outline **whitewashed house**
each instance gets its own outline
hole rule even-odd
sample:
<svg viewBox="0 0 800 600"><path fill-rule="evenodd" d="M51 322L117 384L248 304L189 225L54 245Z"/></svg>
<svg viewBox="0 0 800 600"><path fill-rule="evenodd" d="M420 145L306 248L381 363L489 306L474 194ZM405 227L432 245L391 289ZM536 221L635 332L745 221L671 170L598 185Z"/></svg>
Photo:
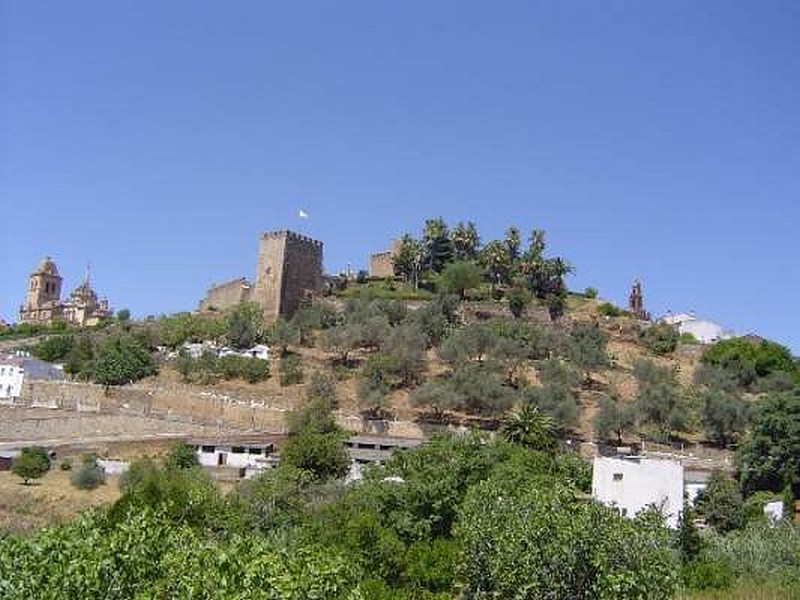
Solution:
<svg viewBox="0 0 800 600"><path fill-rule="evenodd" d="M24 370L22 366L22 360L16 357L10 356L0 356L0 401L12 402L21 396L24 377Z"/></svg>
<svg viewBox="0 0 800 600"><path fill-rule="evenodd" d="M598 457L593 458L592 496L595 500L618 509L622 515L631 518L648 507L657 507L664 516L667 526L677 529L683 509L684 487L684 466L678 461L632 457L620 458Z"/></svg>
<svg viewBox="0 0 800 600"><path fill-rule="evenodd" d="M19 352L11 354L0 354L0 403L11 404L22 396L23 385L26 380L59 380L64 379L63 367L31 357L27 352Z"/></svg>
<svg viewBox="0 0 800 600"><path fill-rule="evenodd" d="M722 340L734 337L733 331L727 330L720 324L707 320L698 318L695 314L691 313L668 313L660 319L663 322L675 326L680 334L687 333L693 335L701 344L710 344Z"/></svg>
<svg viewBox="0 0 800 600"><path fill-rule="evenodd" d="M270 356L270 348L262 343L245 350L237 350L226 347L221 348L219 351L219 357L230 356L238 356L252 358L257 358L263 360L269 360Z"/></svg>
<svg viewBox="0 0 800 600"><path fill-rule="evenodd" d="M267 468L272 468L278 463L277 457L273 455L275 448L274 443L257 443L243 442L239 443L223 442L217 443L209 441L195 445L198 461L202 466L210 468L219 467L239 470L241 476L248 477Z"/></svg>

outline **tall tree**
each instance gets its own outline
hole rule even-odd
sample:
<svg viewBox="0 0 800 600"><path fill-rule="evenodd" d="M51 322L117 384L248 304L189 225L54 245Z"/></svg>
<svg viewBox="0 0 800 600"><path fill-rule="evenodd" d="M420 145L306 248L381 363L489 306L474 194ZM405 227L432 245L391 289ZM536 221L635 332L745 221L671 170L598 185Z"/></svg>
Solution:
<svg viewBox="0 0 800 600"><path fill-rule="evenodd" d="M445 265L452 261L454 256L454 248L449 229L444 220L440 217L426 220L423 231L423 241L425 253L424 267L428 270L438 273L443 269Z"/></svg>
<svg viewBox="0 0 800 600"><path fill-rule="evenodd" d="M512 262L506 245L502 242L498 240L493 240L483 248L480 254L479 261L482 266L486 269L493 287L509 283L512 266Z"/></svg>
<svg viewBox="0 0 800 600"><path fill-rule="evenodd" d="M520 255L521 241L519 228L512 226L506 230L504 242L510 259L513 262L519 259Z"/></svg>
<svg viewBox="0 0 800 600"><path fill-rule="evenodd" d="M227 336L229 344L235 348L244 349L249 348L263 339L265 326L263 310L260 306L254 303L241 303L233 309L228 318Z"/></svg>
<svg viewBox="0 0 800 600"><path fill-rule="evenodd" d="M439 276L438 283L443 292L457 295L459 299L464 299L466 290L473 289L480 286L482 278L482 269L477 265L471 262L461 261L448 264L443 270Z"/></svg>
<svg viewBox="0 0 800 600"><path fill-rule="evenodd" d="M707 436L714 442L724 447L730 445L738 435L744 432L748 423L748 406L740 396L734 391L716 387L712 387L703 392L701 399L701 419Z"/></svg>
<svg viewBox="0 0 800 600"><path fill-rule="evenodd" d="M618 444L622 444L622 438L625 433L632 431L635 425L636 415L635 405L631 404L624 404L614 397L606 396L601 399L599 410L595 417L593 422L595 430L601 438L607 439L614 433Z"/></svg>
<svg viewBox="0 0 800 600"><path fill-rule="evenodd" d="M465 224L460 222L453 228L452 235L452 239L454 251L454 259L460 261L470 261L477 258L480 246L480 238L476 226L471 220Z"/></svg>
<svg viewBox="0 0 800 600"><path fill-rule="evenodd" d="M425 260L425 249L423 244L406 233L400 240L399 248L393 258L393 262L395 273L401 277L406 283L412 284L417 289Z"/></svg>
<svg viewBox="0 0 800 600"><path fill-rule="evenodd" d="M638 385L637 408L641 420L657 426L664 437L673 431L685 431L688 426L688 412L682 388L678 382L674 371L667 367L662 367L651 361L639 360L634 365L634 375Z"/></svg>
<svg viewBox="0 0 800 600"><path fill-rule="evenodd" d="M786 488L791 487L794 498L800 498L800 387L791 392L774 393L759 402L753 421L751 432L739 449L737 456L739 475L743 490L747 494L761 490L780 492Z"/></svg>
<svg viewBox="0 0 800 600"><path fill-rule="evenodd" d="M573 329L570 335L570 342L568 346L568 357L573 364L584 372L586 380L590 379L591 372L606 366L608 362L606 349L609 336L596 325L588 324L578 324Z"/></svg>

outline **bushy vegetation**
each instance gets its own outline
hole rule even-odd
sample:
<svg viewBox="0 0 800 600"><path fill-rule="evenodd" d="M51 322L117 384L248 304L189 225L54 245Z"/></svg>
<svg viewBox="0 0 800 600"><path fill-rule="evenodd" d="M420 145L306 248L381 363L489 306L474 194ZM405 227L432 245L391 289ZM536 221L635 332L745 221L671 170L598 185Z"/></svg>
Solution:
<svg viewBox="0 0 800 600"><path fill-rule="evenodd" d="M472 435L436 437L417 449L396 452L386 463L365 469L362 481L345 486L341 479L350 465L330 409L335 403L330 375L314 376L303 408L291 416L291 438L279 466L243 483L224 497L185 444L174 446L162 466L148 459L135 461L120 480L122 496L113 506L90 513L76 522L24 536L0 536L0 594L3 598L44 597L115 598L137 597L395 599L510 598L672 598L679 587L694 590L727 590L747 580L795 591L800 583L800 529L786 523L771 527L749 521L736 482L717 475L697 503L699 514L713 529L698 533L690 510L677 536L666 529L656 512L646 512L631 520L585 498L591 481L587 462L559 448L553 420L528 404L509 414L494 442Z"/></svg>
<svg viewBox="0 0 800 600"><path fill-rule="evenodd" d="M11 469L12 473L22 478L25 485L28 485L31 480L40 478L48 472L50 468L50 462L46 450L40 446L24 447L18 456L13 459Z"/></svg>
<svg viewBox="0 0 800 600"><path fill-rule="evenodd" d="M221 379L229 380L241 379L251 383L255 383L268 379L270 375L269 362L259 358L236 355L229 355L218 357L213 351L205 351L198 358L194 359L182 348L174 362L175 367L181 375L184 381L205 384L213 383Z"/></svg>
<svg viewBox="0 0 800 600"><path fill-rule="evenodd" d="M545 235L543 230L532 230L526 250L522 248L520 232L515 226L507 229L504 239L488 241L484 246L474 223L458 223L452 229L440 218L426 220L419 240L408 234L403 236L393 260L395 275L414 288L432 287L441 292L452 293L463 299L467 291L487 283L492 298L500 299L511 290L526 290L546 307L554 320L563 314L566 304L567 290L563 279L574 269L561 257L545 257ZM509 298L509 306L514 315L519 315L525 303L524 297L515 291Z"/></svg>
<svg viewBox="0 0 800 600"><path fill-rule="evenodd" d="M630 314L628 312L608 302L604 302L598 306L598 311L600 315L608 317L616 317L627 316Z"/></svg>
<svg viewBox="0 0 800 600"><path fill-rule="evenodd" d="M743 442L737 452L737 465L743 490L747 495L759 490L778 492L789 490L791 497L800 498L800 386L789 392L772 393L759 402L756 408L750 435Z"/></svg>
<svg viewBox="0 0 800 600"><path fill-rule="evenodd" d="M85 490L93 490L105 483L105 473L102 467L98 464L96 455L88 454L82 457L80 466L72 471L70 478L72 485L78 489Z"/></svg>
<svg viewBox="0 0 800 600"><path fill-rule="evenodd" d="M703 354L701 360L703 364L717 367L727 374L742 388L749 388L764 380L779 374L785 374L792 383L800 383L800 371L789 350L785 347L773 342L745 337L740 337L720 341L708 348Z"/></svg>
<svg viewBox="0 0 800 600"><path fill-rule="evenodd" d="M385 465L368 468L361 482L345 487L337 478L343 474L333 453L319 452L320 444L304 435L335 436L340 434L317 396L295 417L294 450L284 452L282 465L240 485L225 498L202 469L178 457L188 454L185 448L175 448L163 467L147 459L134 462L121 480L122 497L111 507L88 514L73 524L44 530L27 537L0 537L0 595L4 598L56 597L103 598L162 597L299 599L455 598L460 590L472 597L539 597L548 588L553 598L668 598L677 584L677 555L664 528L651 516L629 522L610 509L580 499L588 484L588 465L574 455L533 450L527 443L488 442L475 436L437 438L417 449L395 453Z"/></svg>
<svg viewBox="0 0 800 600"><path fill-rule="evenodd" d="M662 355L670 354L676 350L680 337L676 328L670 324L664 323L656 323L644 329L640 336L642 342L651 352Z"/></svg>

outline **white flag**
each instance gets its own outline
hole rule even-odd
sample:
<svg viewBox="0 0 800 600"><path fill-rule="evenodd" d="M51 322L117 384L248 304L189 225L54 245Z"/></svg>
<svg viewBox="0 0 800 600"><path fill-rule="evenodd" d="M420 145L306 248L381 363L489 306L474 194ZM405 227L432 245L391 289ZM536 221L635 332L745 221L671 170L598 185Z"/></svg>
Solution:
<svg viewBox="0 0 800 600"><path fill-rule="evenodd" d="M308 219L309 217L308 213L306 212L302 209L300 209L298 214L299 218L304 219Z"/></svg>

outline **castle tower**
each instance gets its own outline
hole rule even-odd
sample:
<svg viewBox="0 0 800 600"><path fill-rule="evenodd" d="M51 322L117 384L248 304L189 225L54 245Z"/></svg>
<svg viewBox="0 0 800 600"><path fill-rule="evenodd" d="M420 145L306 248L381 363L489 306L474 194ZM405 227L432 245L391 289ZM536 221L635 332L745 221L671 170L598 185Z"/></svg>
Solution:
<svg viewBox="0 0 800 600"><path fill-rule="evenodd" d="M263 307L267 319L273 320L282 316L287 317L292 315L304 301L323 287L323 243L290 231L264 232L259 241L259 251L255 285L251 299Z"/></svg>
<svg viewBox="0 0 800 600"><path fill-rule="evenodd" d="M638 279L634 279L629 297L629 311L635 315L639 320L650 320L650 315L644 308L643 293L641 283Z"/></svg>
<svg viewBox="0 0 800 600"><path fill-rule="evenodd" d="M28 311L40 309L49 303L59 303L61 294L62 279L55 264L49 256L43 259L29 277L29 282L24 309Z"/></svg>

